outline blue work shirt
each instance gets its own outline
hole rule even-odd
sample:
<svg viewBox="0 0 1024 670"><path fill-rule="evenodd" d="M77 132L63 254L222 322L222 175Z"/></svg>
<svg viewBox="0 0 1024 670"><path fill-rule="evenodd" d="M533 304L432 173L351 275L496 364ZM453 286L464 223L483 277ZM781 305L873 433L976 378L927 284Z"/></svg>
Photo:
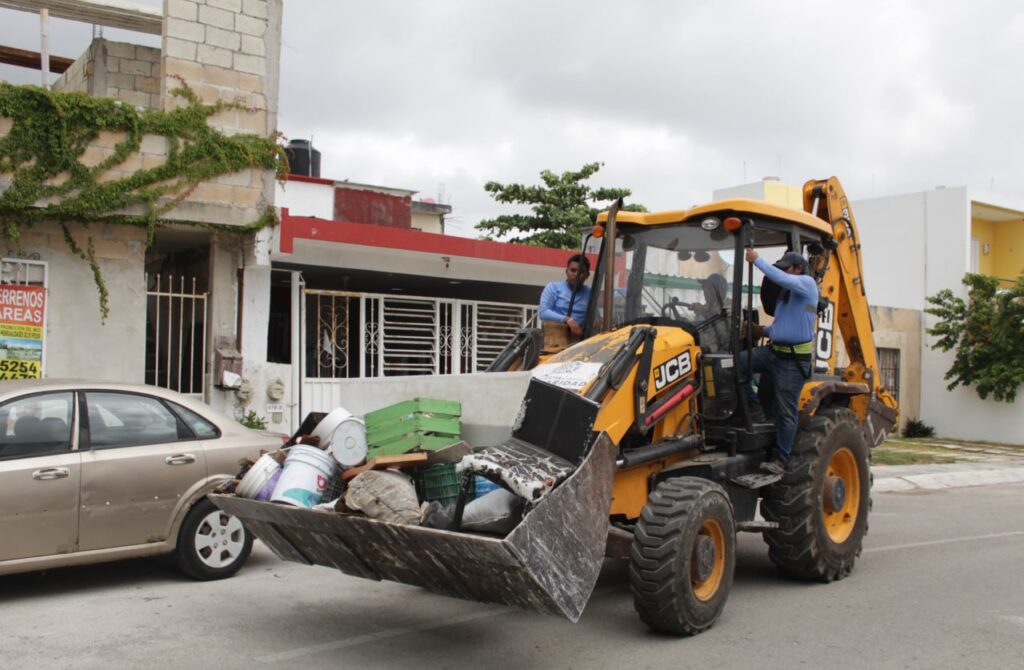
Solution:
<svg viewBox="0 0 1024 670"><path fill-rule="evenodd" d="M542 293L539 306L541 320L562 322L568 314L568 310L573 291L566 280L548 283ZM592 289L584 284L578 287L572 309L572 318L579 324L583 324Z"/></svg>
<svg viewBox="0 0 1024 670"><path fill-rule="evenodd" d="M775 306L774 322L765 329L767 335L775 344L793 345L805 343L813 339L819 293L814 279L806 274L798 275L789 274L758 257L755 261L755 266L770 279L789 293L788 299L784 301L780 299Z"/></svg>

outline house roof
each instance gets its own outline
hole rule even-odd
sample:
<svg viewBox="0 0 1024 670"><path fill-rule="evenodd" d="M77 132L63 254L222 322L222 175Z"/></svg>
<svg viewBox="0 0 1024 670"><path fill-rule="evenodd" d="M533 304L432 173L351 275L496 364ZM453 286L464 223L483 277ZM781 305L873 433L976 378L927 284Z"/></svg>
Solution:
<svg viewBox="0 0 1024 670"><path fill-rule="evenodd" d="M280 232L280 252L293 253L296 240L305 240L391 249L425 253L447 257L461 257L563 268L571 251L519 244L480 240L426 232L410 229L359 223L326 220L312 217L301 217L291 216L287 208L282 208Z"/></svg>

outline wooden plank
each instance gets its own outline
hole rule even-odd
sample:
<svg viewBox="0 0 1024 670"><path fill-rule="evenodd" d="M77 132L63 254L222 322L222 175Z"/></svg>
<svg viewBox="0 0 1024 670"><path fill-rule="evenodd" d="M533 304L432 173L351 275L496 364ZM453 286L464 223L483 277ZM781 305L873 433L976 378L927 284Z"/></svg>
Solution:
<svg viewBox="0 0 1024 670"><path fill-rule="evenodd" d="M162 10L123 0L0 0L0 7L35 13L42 9L47 9L51 16L105 26L158 35L162 33L163 14Z"/></svg>
<svg viewBox="0 0 1024 670"><path fill-rule="evenodd" d="M341 477L344 480L349 480L364 472L375 469L398 468L405 466L411 466L421 464L425 464L429 455L425 452L413 452L411 453L388 456L380 456L372 459L363 465L347 469L342 472Z"/></svg>
<svg viewBox="0 0 1024 670"><path fill-rule="evenodd" d="M43 56L38 52L0 45L0 63L33 69L40 70ZM50 55L49 60L49 71L60 75L74 63L74 59Z"/></svg>

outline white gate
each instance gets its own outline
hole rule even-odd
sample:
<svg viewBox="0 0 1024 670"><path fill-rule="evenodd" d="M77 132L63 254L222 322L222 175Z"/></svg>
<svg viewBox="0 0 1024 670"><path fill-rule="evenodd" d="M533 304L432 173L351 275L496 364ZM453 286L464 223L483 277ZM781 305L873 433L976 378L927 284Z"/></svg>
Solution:
<svg viewBox="0 0 1024 670"><path fill-rule="evenodd" d="M332 386L346 379L438 374L462 374L484 371L520 328L535 325L537 306L527 305L310 289L303 289L303 411L324 405L320 400L332 396Z"/></svg>
<svg viewBox="0 0 1024 670"><path fill-rule="evenodd" d="M207 293L198 290L196 277L186 281L185 277L163 276L157 274L152 291L147 289L147 322L145 383L170 389L188 395L203 396L206 381L205 352L207 313Z"/></svg>

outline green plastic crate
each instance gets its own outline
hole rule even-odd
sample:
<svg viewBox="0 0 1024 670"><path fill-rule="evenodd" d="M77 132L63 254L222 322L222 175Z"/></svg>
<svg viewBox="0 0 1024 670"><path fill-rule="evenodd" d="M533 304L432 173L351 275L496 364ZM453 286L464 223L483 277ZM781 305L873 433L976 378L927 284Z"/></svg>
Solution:
<svg viewBox="0 0 1024 670"><path fill-rule="evenodd" d="M437 501L443 504L451 504L456 502L459 494L461 483L461 477L455 472L455 463L444 463L421 469L414 474L414 479L418 496L421 501ZM469 492L467 500L472 500L475 494L475 481L471 481Z"/></svg>
<svg viewBox="0 0 1024 670"><path fill-rule="evenodd" d="M435 451L451 445L460 441L460 437L456 435L433 435L413 433L383 444L373 445L368 449L367 460L380 456L400 455L414 450Z"/></svg>
<svg viewBox="0 0 1024 670"><path fill-rule="evenodd" d="M412 414L430 414L440 417L461 417L461 402L426 398L415 398L392 405L365 414L364 421L368 431L390 421L400 419L404 416Z"/></svg>
<svg viewBox="0 0 1024 670"><path fill-rule="evenodd" d="M458 437L461 433L460 419L453 417L437 417L414 414L405 416L400 419L382 424L367 430L367 442L373 446L384 444L412 433L419 433L423 434L432 433Z"/></svg>

